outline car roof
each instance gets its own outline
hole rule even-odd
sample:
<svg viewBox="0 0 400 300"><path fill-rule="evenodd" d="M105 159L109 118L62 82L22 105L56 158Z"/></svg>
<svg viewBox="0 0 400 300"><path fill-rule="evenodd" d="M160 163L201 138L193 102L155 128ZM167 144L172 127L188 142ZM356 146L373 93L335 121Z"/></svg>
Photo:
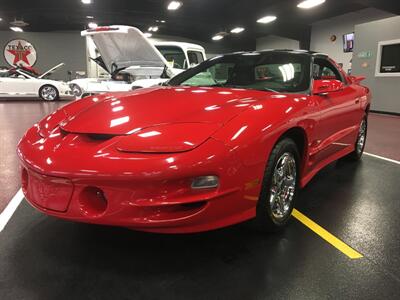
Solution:
<svg viewBox="0 0 400 300"><path fill-rule="evenodd" d="M184 42L166 41L155 41L152 43L156 46L176 46L181 48L185 51L190 50L196 50L205 51L203 47L197 44Z"/></svg>
<svg viewBox="0 0 400 300"><path fill-rule="evenodd" d="M264 49L266 50L252 51L246 51L236 52L228 54L228 55L245 54L255 54L259 53L260 54L273 52L274 53L282 53L299 54L303 54L308 55L314 57L328 58L329 56L326 54L318 52L306 50L283 49Z"/></svg>

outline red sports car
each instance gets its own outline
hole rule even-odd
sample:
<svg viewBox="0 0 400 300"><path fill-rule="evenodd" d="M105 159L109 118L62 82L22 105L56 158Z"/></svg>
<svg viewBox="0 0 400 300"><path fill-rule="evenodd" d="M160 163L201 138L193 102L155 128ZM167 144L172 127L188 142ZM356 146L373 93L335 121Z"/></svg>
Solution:
<svg viewBox="0 0 400 300"><path fill-rule="evenodd" d="M304 187L321 168L345 155L357 161L363 153L367 130L367 119L371 98L369 89L359 84L363 77L347 76L327 55L303 51L268 51L230 54L213 58L172 78L163 86L85 98L66 105L30 128L18 145L18 153L22 163L22 189L29 203L46 214L74 221L129 227L136 230L169 233L196 232L210 230L251 219L256 228L275 231L285 225L290 217L299 188Z"/></svg>

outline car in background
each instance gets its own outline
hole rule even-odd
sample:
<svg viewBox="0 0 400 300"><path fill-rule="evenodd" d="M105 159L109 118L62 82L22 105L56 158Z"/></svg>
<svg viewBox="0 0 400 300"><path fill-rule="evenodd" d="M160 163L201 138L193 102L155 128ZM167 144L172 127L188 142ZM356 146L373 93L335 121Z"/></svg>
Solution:
<svg viewBox="0 0 400 300"><path fill-rule="evenodd" d="M61 99L66 100L75 98L68 84L64 82L49 79L50 75L65 64L61 63L42 74L40 74L34 69L30 67L16 66L9 69L0 71L0 100L23 99L40 99L46 101L52 101Z"/></svg>
<svg viewBox="0 0 400 300"><path fill-rule="evenodd" d="M151 41L145 37L143 33L137 28L128 26L117 26L113 25L86 30L82 32L82 36L89 36L93 41L96 46L100 56L92 59L94 61L110 74L110 78L106 79L96 78L82 78L73 80L69 82L71 88L76 96L83 96L107 92L127 91L138 88L154 86L164 82L179 73L204 61L206 57L204 48L196 44L180 42L165 42Z"/></svg>
<svg viewBox="0 0 400 300"><path fill-rule="evenodd" d="M327 56L319 53L300 51L277 50L228 54L208 60L174 77L162 86L140 89L126 93L113 93L84 98L64 106L29 129L19 144L18 152L22 165L22 189L29 203L46 214L69 220L99 224L121 226L137 230L167 233L181 233L205 231L253 219L253 225L260 230L273 231L283 228L289 221L299 189L305 186L319 170L334 161L345 156L353 160L359 160L364 152L371 95L369 89L359 84L363 77L348 76Z"/></svg>

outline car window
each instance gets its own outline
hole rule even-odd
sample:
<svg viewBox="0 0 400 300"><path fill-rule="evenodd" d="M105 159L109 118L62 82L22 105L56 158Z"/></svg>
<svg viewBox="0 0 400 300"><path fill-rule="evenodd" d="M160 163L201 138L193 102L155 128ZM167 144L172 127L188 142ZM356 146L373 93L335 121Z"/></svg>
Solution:
<svg viewBox="0 0 400 300"><path fill-rule="evenodd" d="M309 56L300 54L293 54L282 52L261 52L252 54L236 54L223 56L219 58L209 60L193 68L178 75L169 81L169 85L199 86L215 86L262 90L272 90L282 92L297 92L309 90L310 78L310 60Z"/></svg>
<svg viewBox="0 0 400 300"><path fill-rule="evenodd" d="M161 53L168 62L173 68L183 69L187 69L187 64L185 54L181 48L174 46L156 46L156 47Z"/></svg>
<svg viewBox="0 0 400 300"><path fill-rule="evenodd" d="M338 80L343 82L344 80L339 71L331 62L326 59L319 58L315 58L317 59L314 59L314 68L313 73L314 79L331 80Z"/></svg>
<svg viewBox="0 0 400 300"><path fill-rule="evenodd" d="M189 50L187 53L188 55L189 63L191 67L195 66L204 61L204 58L202 52L198 51L193 51Z"/></svg>

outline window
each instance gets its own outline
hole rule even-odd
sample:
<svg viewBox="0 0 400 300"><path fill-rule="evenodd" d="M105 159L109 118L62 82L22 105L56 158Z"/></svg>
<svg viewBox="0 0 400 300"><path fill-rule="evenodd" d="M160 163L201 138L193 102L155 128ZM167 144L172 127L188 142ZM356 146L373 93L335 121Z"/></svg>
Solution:
<svg viewBox="0 0 400 300"><path fill-rule="evenodd" d="M195 66L204 61L204 58L202 52L198 51L192 51L190 50L187 52L190 66L191 67Z"/></svg>
<svg viewBox="0 0 400 300"><path fill-rule="evenodd" d="M187 68L187 64L185 54L181 48L174 46L156 46L156 47L161 53L170 65L171 67L181 69L185 69Z"/></svg>
<svg viewBox="0 0 400 300"><path fill-rule="evenodd" d="M174 86L181 85L196 86L221 87L251 89L266 91L287 92L307 92L310 85L310 56L306 54L268 51L270 52L259 52L227 55L205 61L205 62L176 76L169 81L169 84Z"/></svg>
<svg viewBox="0 0 400 300"><path fill-rule="evenodd" d="M315 58L314 61L314 66L313 75L314 79L331 80L338 80L343 82L344 81L339 71L331 62L326 59L320 58Z"/></svg>

